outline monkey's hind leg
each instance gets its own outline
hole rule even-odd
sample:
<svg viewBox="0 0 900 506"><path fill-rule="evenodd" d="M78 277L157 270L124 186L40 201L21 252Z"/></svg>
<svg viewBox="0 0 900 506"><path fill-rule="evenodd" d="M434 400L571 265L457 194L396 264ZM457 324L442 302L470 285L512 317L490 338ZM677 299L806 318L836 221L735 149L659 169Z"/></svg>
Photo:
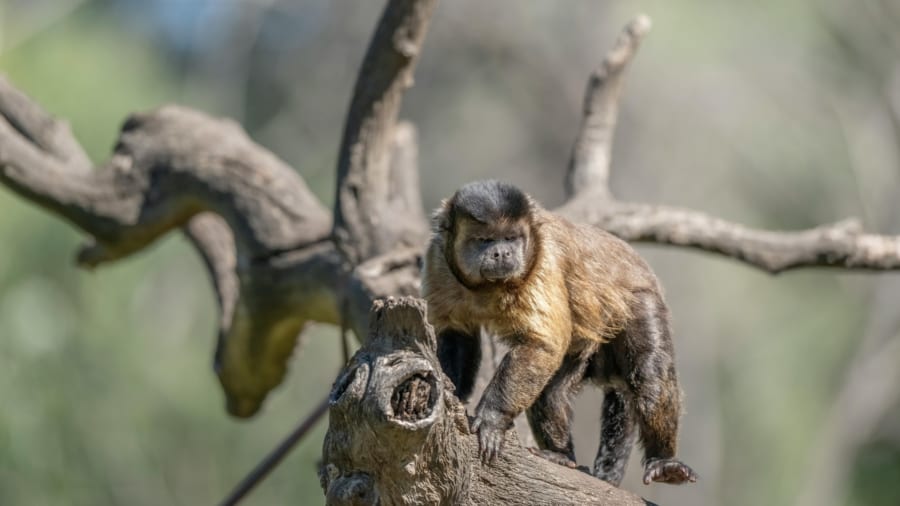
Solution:
<svg viewBox="0 0 900 506"><path fill-rule="evenodd" d="M671 339L667 308L658 294L651 292L637 293L633 309L633 319L626 328L624 337L625 355L628 359L625 370L625 379L634 396L634 405L640 429L640 436L644 449L644 483L658 482L677 484L697 481L697 475L690 467L675 458L681 398L674 361L674 351Z"/></svg>
<svg viewBox="0 0 900 506"><path fill-rule="evenodd" d="M479 335L472 335L453 329L445 329L438 337L438 347L437 352L440 364L444 372L454 384L457 397L464 403L472 393L481 361L481 344Z"/></svg>
<svg viewBox="0 0 900 506"><path fill-rule="evenodd" d="M543 390L538 398L527 411L527 417L540 450L530 449L532 453L558 464L573 468L577 467L575 457L571 433L571 426L573 414L572 404L574 396L583 380L588 360L578 355L569 355L563 360L563 364Z"/></svg>
<svg viewBox="0 0 900 506"><path fill-rule="evenodd" d="M602 413L601 441L594 464L593 471L594 476L616 486L620 485L634 443L635 421L628 393L619 390L611 387L606 390L603 402Z"/></svg>

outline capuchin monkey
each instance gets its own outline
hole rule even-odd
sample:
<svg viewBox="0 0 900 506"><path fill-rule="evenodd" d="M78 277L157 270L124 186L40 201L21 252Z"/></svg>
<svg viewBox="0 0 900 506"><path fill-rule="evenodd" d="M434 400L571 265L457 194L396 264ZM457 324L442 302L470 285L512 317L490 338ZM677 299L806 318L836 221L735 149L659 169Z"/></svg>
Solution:
<svg viewBox="0 0 900 506"><path fill-rule="evenodd" d="M628 244L597 228L574 224L542 208L536 201L512 185L494 181L467 183L435 212L433 236L426 255L422 289L428 304L428 318L438 333L438 353L442 366L463 401L471 394L480 362L480 328L508 344L510 348L479 401L470 429L478 434L481 457L487 463L495 461L514 418L525 410L540 449L534 452L562 465L575 466L571 430L573 394L588 380L605 390L600 443L592 474L617 486L621 482L636 431L644 447L643 481L677 484L697 481L694 471L675 457L681 397L676 375L668 312L658 280L649 267Z"/></svg>

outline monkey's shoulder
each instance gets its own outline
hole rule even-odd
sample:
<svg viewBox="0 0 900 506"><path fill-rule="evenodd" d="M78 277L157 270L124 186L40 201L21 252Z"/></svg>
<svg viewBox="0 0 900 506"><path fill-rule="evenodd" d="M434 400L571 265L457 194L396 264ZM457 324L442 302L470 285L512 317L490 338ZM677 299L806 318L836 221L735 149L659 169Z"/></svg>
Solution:
<svg viewBox="0 0 900 506"><path fill-rule="evenodd" d="M656 276L646 262L632 246L623 240L596 226L571 222L562 216L544 210L541 221L541 229L547 238L544 242L550 245L556 256L563 265L567 280L576 286L583 283L592 284L599 280L605 280L616 285L620 288L634 291L658 289L658 282Z"/></svg>
<svg viewBox="0 0 900 506"><path fill-rule="evenodd" d="M648 265L628 243L597 227L572 223L564 218L552 215L549 219L545 218L542 228L547 256L555 258L563 275L575 341L582 339L590 341L605 341L614 337L632 317L631 309L636 293L643 291L659 291L660 287L656 277Z"/></svg>

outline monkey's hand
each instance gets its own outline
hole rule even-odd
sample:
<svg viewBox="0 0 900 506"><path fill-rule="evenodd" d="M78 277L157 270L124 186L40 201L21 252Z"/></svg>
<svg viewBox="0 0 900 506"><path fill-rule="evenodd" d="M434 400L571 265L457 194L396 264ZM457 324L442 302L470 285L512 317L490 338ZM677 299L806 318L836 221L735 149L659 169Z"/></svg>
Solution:
<svg viewBox="0 0 900 506"><path fill-rule="evenodd" d="M495 410L480 405L476 410L476 415L471 424L471 432L478 434L480 456L483 463L487 464L495 462L500 453L501 448L505 439L505 432L512 426L512 422L503 414Z"/></svg>
<svg viewBox="0 0 900 506"><path fill-rule="evenodd" d="M653 459L645 463L645 472L643 478L644 485L648 485L652 482L658 482L672 484L682 484L688 482L696 482L698 478L697 474L688 466L675 458Z"/></svg>

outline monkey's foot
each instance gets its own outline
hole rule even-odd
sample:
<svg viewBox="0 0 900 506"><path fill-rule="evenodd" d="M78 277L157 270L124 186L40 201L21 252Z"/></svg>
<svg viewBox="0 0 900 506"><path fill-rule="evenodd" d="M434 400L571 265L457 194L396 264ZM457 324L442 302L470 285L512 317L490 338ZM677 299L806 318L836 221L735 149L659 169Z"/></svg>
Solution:
<svg viewBox="0 0 900 506"><path fill-rule="evenodd" d="M649 461L645 464L645 472L643 478L644 485L648 485L652 482L658 482L672 484L682 484L688 482L696 482L698 478L697 474L687 465L676 459L672 458L666 459L657 459Z"/></svg>

